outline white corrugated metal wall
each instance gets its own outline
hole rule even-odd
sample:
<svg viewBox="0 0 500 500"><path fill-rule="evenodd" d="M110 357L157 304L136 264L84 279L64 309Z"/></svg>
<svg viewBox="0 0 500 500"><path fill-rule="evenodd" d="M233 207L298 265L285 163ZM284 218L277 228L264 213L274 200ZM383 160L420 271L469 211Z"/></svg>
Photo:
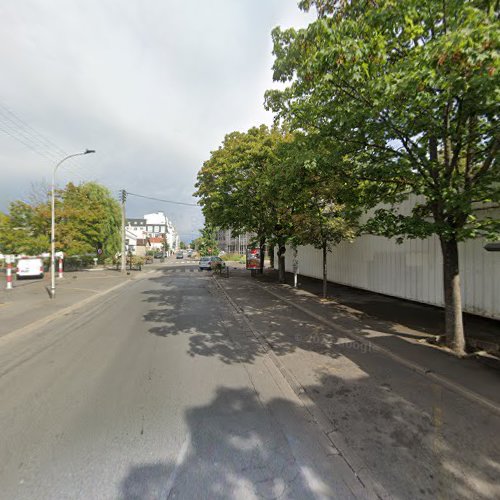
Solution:
<svg viewBox="0 0 500 500"><path fill-rule="evenodd" d="M435 237L424 240L407 240L399 245L392 239L370 235L363 235L351 243L341 242L328 256L328 277L330 281L389 295L439 306L443 306L442 259L439 240ZM488 317L500 319L500 252L486 252L483 247L487 243L482 238L459 244L462 295L464 311ZM310 246L298 246L299 274L318 278L322 278L322 252ZM286 270L292 272L292 249L287 247L286 258Z"/></svg>

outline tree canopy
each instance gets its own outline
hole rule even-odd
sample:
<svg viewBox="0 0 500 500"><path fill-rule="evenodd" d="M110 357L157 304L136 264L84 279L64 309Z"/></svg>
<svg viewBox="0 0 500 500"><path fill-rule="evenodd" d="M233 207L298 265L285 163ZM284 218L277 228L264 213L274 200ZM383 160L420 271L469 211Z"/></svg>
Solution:
<svg viewBox="0 0 500 500"><path fill-rule="evenodd" d="M102 244L104 257L113 255L120 249L120 239L121 213L119 204L105 187L93 182L77 185L70 183L63 189L56 191L56 250L61 251L68 255L95 253L98 243ZM5 253L36 255L50 250L50 204L48 199L44 202L33 202L15 201L10 204L8 214L0 214L0 252Z"/></svg>
<svg viewBox="0 0 500 500"><path fill-rule="evenodd" d="M500 201L500 170L497 163L500 140L498 125L500 95L498 2L485 0L379 0L303 0L299 5L304 9L317 8L318 19L302 30L276 28L273 32L275 61L274 79L288 84L284 90L271 90L266 93L266 104L287 127L313 134L324 142L332 174L343 176L355 188L363 187L366 208L382 202L389 203L377 209L366 226L369 231L391 237L425 238L434 234L439 237L442 249L447 334L456 352L463 353L465 344L462 324L457 242L480 235L490 238L499 237L500 221L487 212L490 206ZM394 204L412 195L416 195L418 200L410 213L402 214Z"/></svg>
<svg viewBox="0 0 500 500"><path fill-rule="evenodd" d="M434 233L446 240L462 240L482 234L490 238L498 235L499 221L487 216L475 216L475 202L500 202L499 184L500 176L497 161L499 143L498 118L500 90L498 49L500 29L493 2L483 1L384 0L376 2L354 0L350 2L321 0L300 2L303 8L317 7L318 19L303 30L273 30L275 60L274 79L290 84L285 90L267 91L266 104L292 128L313 131L328 141L331 164L353 181L368 181L378 188L372 202L397 201L412 193L424 196L410 215L395 215L391 208L379 210L370 227L390 236L426 237Z"/></svg>

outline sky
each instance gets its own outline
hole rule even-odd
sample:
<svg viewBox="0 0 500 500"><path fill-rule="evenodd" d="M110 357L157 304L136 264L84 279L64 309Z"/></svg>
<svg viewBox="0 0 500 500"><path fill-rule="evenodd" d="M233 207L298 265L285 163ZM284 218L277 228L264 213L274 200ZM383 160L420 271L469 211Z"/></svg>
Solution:
<svg viewBox="0 0 500 500"><path fill-rule="evenodd" d="M271 31L275 27L306 26L314 14L300 11L295 0L26 0L0 3L0 58L2 73L0 82L0 211L6 211L11 200L25 199L49 185L53 167L64 155L94 148L96 153L65 162L57 174L57 183L96 181L107 186L116 197L119 189L156 198L195 204L193 195L197 172L230 131L247 130L262 123L271 124L273 116L263 108L264 90L277 86L272 80L273 61ZM127 200L127 216L140 217L146 213L162 211L172 220L183 240L190 241L204 224L200 208L176 205L129 196Z"/></svg>

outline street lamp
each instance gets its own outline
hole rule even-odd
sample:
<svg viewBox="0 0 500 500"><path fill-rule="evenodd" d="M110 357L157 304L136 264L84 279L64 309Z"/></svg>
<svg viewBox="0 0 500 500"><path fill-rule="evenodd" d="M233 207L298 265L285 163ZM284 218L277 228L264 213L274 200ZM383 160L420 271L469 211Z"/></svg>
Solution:
<svg viewBox="0 0 500 500"><path fill-rule="evenodd" d="M50 296L52 299L55 298L55 175L57 170L62 163L70 158L87 154L94 153L96 151L87 149L83 152L72 154L67 156L57 163L53 170L52 176L51 197L51 281Z"/></svg>

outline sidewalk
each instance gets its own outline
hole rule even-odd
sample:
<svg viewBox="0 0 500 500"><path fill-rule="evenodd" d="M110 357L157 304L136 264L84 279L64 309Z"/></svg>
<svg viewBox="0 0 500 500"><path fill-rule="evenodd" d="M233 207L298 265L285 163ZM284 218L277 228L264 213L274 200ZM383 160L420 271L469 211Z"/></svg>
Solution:
<svg viewBox="0 0 500 500"><path fill-rule="evenodd" d="M442 334L444 327L442 313L438 308L385 296L336 284L329 283L329 297L335 296L334 300L324 301L321 297L321 281L308 278L300 278L301 287L296 289L289 285L277 285L275 271L269 271L261 276L257 276L256 282L269 287L276 293L326 320L328 324L333 325L340 331L351 333L366 341L366 350L372 344L390 352L401 359L424 369L424 371L445 377L460 386L489 399L500 406L500 370L500 361L492 360L489 367L482 366L474 359L459 359L434 347L426 341L430 336ZM500 322L466 314L465 323L469 335L475 338L484 338L493 343L493 339L500 342ZM293 283L293 274L286 276Z"/></svg>
<svg viewBox="0 0 500 500"><path fill-rule="evenodd" d="M246 271L233 270L229 279L218 278L218 282L236 306L248 318L252 334L260 338L289 376L289 381L298 394L305 393L311 402L307 407L318 407L331 427L327 434L346 455L352 454L366 466L372 476L392 495L399 498L500 498L498 475L500 467L500 372L470 359L460 360L444 352L401 335L401 324L351 310L345 306L323 301L308 291L274 283L268 274L253 280Z"/></svg>
<svg viewBox="0 0 500 500"><path fill-rule="evenodd" d="M390 323L390 332L410 341L420 342L433 339L444 333L444 314L441 308L385 295L339 284L329 282L327 290L328 301L343 311L351 314L361 320L377 320ZM469 346L479 350L484 349L500 357L500 321L466 313L463 314L464 326ZM307 291L321 298L322 294L322 280L299 275L298 284L298 289ZM277 271L271 270L266 270L264 276L256 276L259 281L277 284ZM293 287L293 273L286 273L286 283Z"/></svg>
<svg viewBox="0 0 500 500"><path fill-rule="evenodd" d="M63 279L56 279L56 298L52 301L45 287L50 287L50 277L47 273L43 280L25 280L15 281L13 290L0 289L0 337L19 329L40 321L83 301L103 293L123 283L134 279L142 274L133 272L121 276L120 272L101 269L90 272L85 271L71 272L66 272Z"/></svg>

